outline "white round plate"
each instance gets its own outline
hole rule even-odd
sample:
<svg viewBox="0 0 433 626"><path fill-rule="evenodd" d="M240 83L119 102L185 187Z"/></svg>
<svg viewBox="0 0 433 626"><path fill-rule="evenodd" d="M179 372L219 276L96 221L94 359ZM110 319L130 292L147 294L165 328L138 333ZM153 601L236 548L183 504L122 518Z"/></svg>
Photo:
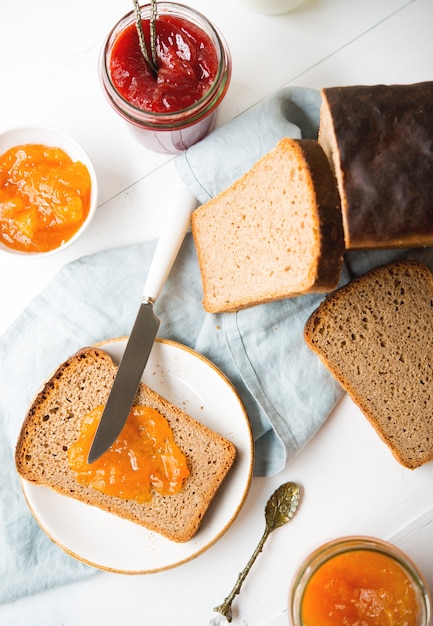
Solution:
<svg viewBox="0 0 433 626"><path fill-rule="evenodd" d="M253 441L248 417L235 389L227 379L211 362L192 350L175 342L157 339L153 347L142 380L161 395L196 419L233 442L237 450L237 459L207 512L197 534L186 543L176 543L138 525L96 508L59 494L50 489L22 481L26 499L35 518L52 540L70 554L82 561L101 569L125 573L152 573L177 566L196 557L216 542L230 526L239 512L248 492L253 470ZM126 345L126 339L117 339L98 344L118 363Z"/></svg>

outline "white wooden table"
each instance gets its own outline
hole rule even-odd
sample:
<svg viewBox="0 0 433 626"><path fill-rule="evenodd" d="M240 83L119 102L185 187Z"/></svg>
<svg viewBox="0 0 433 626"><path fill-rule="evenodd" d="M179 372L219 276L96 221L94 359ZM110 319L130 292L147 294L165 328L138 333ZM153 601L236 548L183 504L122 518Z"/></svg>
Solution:
<svg viewBox="0 0 433 626"><path fill-rule="evenodd" d="M167 572L139 577L99 572L85 582L65 586L0 607L0 624L9 626L120 626L206 626L214 606L224 599L263 532L263 507L273 489L286 480L299 481L305 493L301 511L289 525L273 533L234 604L234 625L263 626L279 618L278 624L288 623L285 615L290 579L303 556L324 540L348 534L372 534L387 539L421 516L422 544L412 545L413 530L396 538L419 561L433 588L433 573L424 547L427 542L433 545L432 503L433 463L412 472L399 466L354 405L346 396L314 439L278 477L254 480L246 503L232 527L211 549L187 564ZM0 332L4 331L65 263L75 258L107 248L155 238L164 219L164 188L178 180L172 157L146 151L138 145L105 100L98 81L97 62L103 39L115 22L133 6L125 0L76 0L70 5L53 0L2 0L0 11L0 48L1 68L0 131L24 124L48 124L69 133L85 147L94 163L99 180L100 200L97 215L90 229L76 245L53 257L36 261L0 254L1 285ZM271 17L251 12L235 0L190 0L189 4L206 14L224 32L233 56L232 82L218 121L228 121L281 86L292 85L319 88L323 86L424 81L433 78L433 2L429 0L309 0L293 13Z"/></svg>

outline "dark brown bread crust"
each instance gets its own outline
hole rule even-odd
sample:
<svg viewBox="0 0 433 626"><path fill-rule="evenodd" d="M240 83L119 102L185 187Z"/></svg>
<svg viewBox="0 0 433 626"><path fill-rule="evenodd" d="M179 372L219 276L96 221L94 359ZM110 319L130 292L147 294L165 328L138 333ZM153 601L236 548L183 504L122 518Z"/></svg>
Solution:
<svg viewBox="0 0 433 626"><path fill-rule="evenodd" d="M321 250L316 283L314 287L317 291L328 290L330 285L336 286L340 275L344 250L344 236L341 215L340 199L336 181L328 160L320 144L312 140L298 140L299 145L310 167L310 173L319 203L320 239Z"/></svg>
<svg viewBox="0 0 433 626"><path fill-rule="evenodd" d="M345 225L347 248L372 248L407 247L433 244L433 81L408 85L386 85L339 87L323 89L322 115L328 119L319 132L319 139L333 162L339 181ZM333 144L333 155L329 154L329 146ZM327 136L333 130L334 138Z"/></svg>
<svg viewBox="0 0 433 626"><path fill-rule="evenodd" d="M414 261L405 260L378 267L328 295L307 321L304 333L305 340L356 403L401 464L408 468L413 469L433 460L433 354L428 348L433 320L433 277L427 266Z"/></svg>

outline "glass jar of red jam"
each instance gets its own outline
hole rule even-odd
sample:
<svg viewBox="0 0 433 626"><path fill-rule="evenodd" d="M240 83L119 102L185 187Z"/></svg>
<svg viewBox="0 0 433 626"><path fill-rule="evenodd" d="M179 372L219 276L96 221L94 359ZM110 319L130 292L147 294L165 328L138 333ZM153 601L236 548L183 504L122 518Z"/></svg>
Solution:
<svg viewBox="0 0 433 626"><path fill-rule="evenodd" d="M412 561L396 547L385 541L368 537L347 537L330 542L320 547L307 557L296 573L290 592L289 610L292 626L431 626L431 597L425 580Z"/></svg>
<svg viewBox="0 0 433 626"><path fill-rule="evenodd" d="M157 75L151 72L141 52L134 11L127 14L116 24L106 39L100 58L100 74L103 90L112 107L128 122L136 137L145 147L154 151L173 154L181 152L205 137L214 128L217 109L226 94L231 79L231 57L227 44L218 30L205 16L191 8L181 4L169 2L157 2L156 36L158 69ZM151 4L141 6L141 16L144 37L150 54L150 28Z"/></svg>

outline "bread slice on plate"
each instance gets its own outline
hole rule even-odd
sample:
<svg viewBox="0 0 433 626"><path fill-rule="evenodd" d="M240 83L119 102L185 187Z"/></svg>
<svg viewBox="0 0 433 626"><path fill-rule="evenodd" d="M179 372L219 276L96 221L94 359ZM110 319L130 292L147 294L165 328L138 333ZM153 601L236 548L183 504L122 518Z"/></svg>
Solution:
<svg viewBox="0 0 433 626"><path fill-rule="evenodd" d="M433 244L433 212L432 208L433 186L433 81L405 85L376 85L333 87L323 89L319 136L319 140L332 164L337 178L341 199L346 249L413 247Z"/></svg>
<svg viewBox="0 0 433 626"><path fill-rule="evenodd" d="M164 495L154 492L151 499L143 503L105 494L78 482L68 463L68 449L78 438L84 416L107 400L117 369L110 356L101 349L91 347L82 349L62 364L38 394L31 406L23 424L16 448L16 465L19 475L27 481L53 489L62 494L94 506L141 525L176 542L186 542L195 535L211 502L235 461L236 449L232 443L189 416L142 383L136 397L135 404L154 408L165 417L173 432L175 442L185 455L190 473L179 492L172 495Z"/></svg>
<svg viewBox="0 0 433 626"><path fill-rule="evenodd" d="M318 143L312 140L298 140L284 138L248 172L227 189L194 211L192 217L192 231L197 251L203 287L203 306L209 312L234 311L257 304L311 292L329 291L337 286L341 272L344 241L339 197L336 181L324 152Z"/></svg>
<svg viewBox="0 0 433 626"><path fill-rule="evenodd" d="M433 324L433 277L428 267L415 261L403 260L376 268L329 295L310 316L305 327L305 339L363 412L400 463L407 468L413 469L433 460L433 352L430 347Z"/></svg>

